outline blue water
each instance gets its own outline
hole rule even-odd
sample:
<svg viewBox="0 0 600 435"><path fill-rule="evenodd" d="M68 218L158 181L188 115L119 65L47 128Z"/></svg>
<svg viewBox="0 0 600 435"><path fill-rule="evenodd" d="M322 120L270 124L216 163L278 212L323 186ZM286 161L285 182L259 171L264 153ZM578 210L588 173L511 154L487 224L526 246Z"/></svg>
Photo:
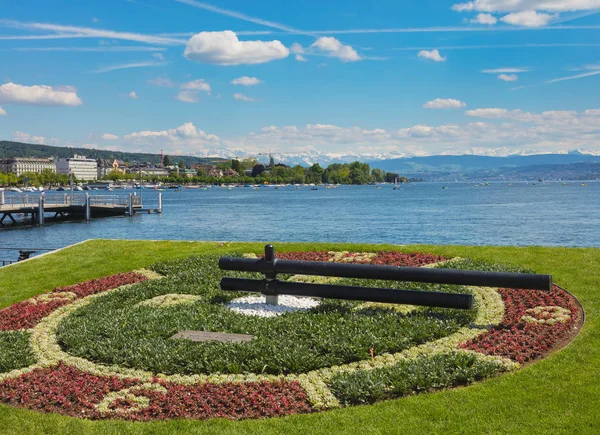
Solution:
<svg viewBox="0 0 600 435"><path fill-rule="evenodd" d="M195 240L246 241L315 241L407 244L411 243L495 245L600 246L600 183L589 183L584 187L578 182L571 182L566 185L559 183L531 183L495 184L477 187L473 184L455 183L446 184L447 190L440 183L416 183L402 186L395 192L389 184L378 189L373 186L343 186L337 189L283 188L262 188L256 191L248 188L171 191L163 192L164 213L160 215L139 214L133 217L115 217L73 222L54 223L47 226L0 230L0 247L18 247L57 248L91 238ZM156 206L157 192L143 191L145 206Z"/></svg>

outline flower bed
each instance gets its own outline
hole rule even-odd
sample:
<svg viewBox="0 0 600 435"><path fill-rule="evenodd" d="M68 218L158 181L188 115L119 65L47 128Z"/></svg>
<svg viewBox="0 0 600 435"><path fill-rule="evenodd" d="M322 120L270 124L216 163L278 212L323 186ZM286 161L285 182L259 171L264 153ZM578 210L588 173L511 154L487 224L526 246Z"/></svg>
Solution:
<svg viewBox="0 0 600 435"><path fill-rule="evenodd" d="M139 273L131 272L92 280L70 286L54 289L49 293L40 295L13 305L0 311L0 331L4 331L29 329L36 325L39 321L61 306L68 304L74 300L115 288L125 285L145 281L147 277Z"/></svg>
<svg viewBox="0 0 600 435"><path fill-rule="evenodd" d="M15 406L22 406L39 411L56 413L85 418L123 418L133 420L184 418L196 418L201 419L214 417L241 418L269 417L309 412L311 408L306 394L297 382L254 382L241 385L221 384L180 385L157 380L153 383L141 383L133 379L124 379L114 376L96 376L63 364L53 367L36 369L19 377L7 380L0 385L0 401Z"/></svg>
<svg viewBox="0 0 600 435"><path fill-rule="evenodd" d="M91 419L112 418L135 420L224 417L231 419L268 417L302 413L381 400L467 384L517 367L521 364L542 357L573 334L581 315L575 299L557 286L550 292L524 290L473 288L418 283L410 288L474 294L476 309L470 311L360 303L356 301L322 300L318 306L269 318L242 315L227 308L227 303L242 294L220 291L218 283L224 273L217 268L217 257L209 255L156 265L155 270L168 276L156 281L157 275L145 272L118 275L58 289L5 309L11 320L0 318L12 331L0 330L0 403ZM383 252L313 252L278 254L279 258L310 261L326 261L501 271L520 271L469 260L451 260L430 254ZM187 329L255 335L254 341L243 343L193 342L169 339L174 333ZM368 285L360 280L341 280L337 282ZM227 271L228 276L248 277L252 275ZM404 283L388 283L390 288L403 288ZM293 275L289 279L301 282L307 278Z"/></svg>
<svg viewBox="0 0 600 435"><path fill-rule="evenodd" d="M524 363L539 358L549 352L557 344L571 334L579 315L579 309L572 296L555 285L551 291L544 291L513 289L499 289L506 307L503 322L490 331L462 345L462 347L486 354L506 357L520 363Z"/></svg>

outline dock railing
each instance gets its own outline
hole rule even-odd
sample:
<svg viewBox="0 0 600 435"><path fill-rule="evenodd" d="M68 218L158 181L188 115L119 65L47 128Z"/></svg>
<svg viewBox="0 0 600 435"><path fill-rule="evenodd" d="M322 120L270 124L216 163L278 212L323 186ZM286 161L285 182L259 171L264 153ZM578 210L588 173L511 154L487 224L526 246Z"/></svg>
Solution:
<svg viewBox="0 0 600 435"><path fill-rule="evenodd" d="M40 195L44 198L44 206L84 206L86 203L86 193L75 193L59 192L47 194L25 193L8 194L5 192L0 192L0 211L4 205L11 208L20 207L38 207ZM101 206L128 207L129 203L129 195L89 195L91 206ZM134 207L142 207L142 198L139 196L132 196L132 202Z"/></svg>

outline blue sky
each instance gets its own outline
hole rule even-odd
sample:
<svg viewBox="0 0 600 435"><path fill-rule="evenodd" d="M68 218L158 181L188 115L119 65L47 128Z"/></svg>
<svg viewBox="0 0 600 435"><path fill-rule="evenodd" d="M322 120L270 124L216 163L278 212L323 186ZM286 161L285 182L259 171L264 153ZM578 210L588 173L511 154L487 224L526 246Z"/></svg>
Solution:
<svg viewBox="0 0 600 435"><path fill-rule="evenodd" d="M137 151L200 154L226 149L239 156L262 152L383 155L387 156L470 153L494 155L564 151L577 148L600 154L600 0L356 1L304 1L300 2L215 0L208 3L192 0L146 0L60 1L22 0L4 4L0 16L0 139Z"/></svg>

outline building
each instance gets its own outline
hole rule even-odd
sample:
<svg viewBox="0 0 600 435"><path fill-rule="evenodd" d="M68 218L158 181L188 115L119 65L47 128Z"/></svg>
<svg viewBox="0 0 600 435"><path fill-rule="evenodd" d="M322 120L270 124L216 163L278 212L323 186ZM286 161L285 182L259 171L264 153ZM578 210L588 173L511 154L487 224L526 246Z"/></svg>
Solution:
<svg viewBox="0 0 600 435"><path fill-rule="evenodd" d="M158 177L167 177L170 175L170 171L166 168L158 167L145 166L143 167L132 167L128 168L127 172L139 176L141 170L142 176L146 176L151 177L153 176Z"/></svg>
<svg viewBox="0 0 600 435"><path fill-rule="evenodd" d="M0 172L13 173L17 176L19 176L26 172L40 173L45 170L49 170L56 173L56 165L53 159L43 158L16 158L10 158L0 159Z"/></svg>
<svg viewBox="0 0 600 435"><path fill-rule="evenodd" d="M223 176L226 177L235 177L239 176L239 173L236 171L230 168L228 168L223 172Z"/></svg>
<svg viewBox="0 0 600 435"><path fill-rule="evenodd" d="M213 169L209 170L207 175L210 177L221 178L223 177L223 171L219 169Z"/></svg>
<svg viewBox="0 0 600 435"><path fill-rule="evenodd" d="M107 159L98 159L97 162L98 163L97 170L97 179L101 179L113 171L118 171L122 173L126 172L119 167L125 165L114 158L113 160Z"/></svg>
<svg viewBox="0 0 600 435"><path fill-rule="evenodd" d="M96 159L89 159L84 156L76 155L71 158L59 158L56 163L56 169L58 173L68 174L71 173L79 180L96 180L98 177L98 163Z"/></svg>

